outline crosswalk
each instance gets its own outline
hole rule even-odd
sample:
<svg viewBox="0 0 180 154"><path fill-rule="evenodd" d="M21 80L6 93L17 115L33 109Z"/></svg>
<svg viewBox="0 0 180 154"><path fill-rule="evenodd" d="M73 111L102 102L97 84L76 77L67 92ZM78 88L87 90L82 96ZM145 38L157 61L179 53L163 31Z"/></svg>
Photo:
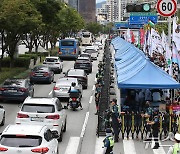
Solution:
<svg viewBox="0 0 180 154"><path fill-rule="evenodd" d="M113 154L138 154L142 153L147 154L166 154L168 150L169 146L166 147L166 148L162 145L165 144L171 145L174 143L169 141L168 143L162 142L164 143L158 142L160 143L160 147L157 149L151 149L153 148L155 144L153 140L148 147L149 148L145 148L146 144L139 140L134 140L131 138L127 139L126 137L124 140L121 140L117 143L115 143L113 152L115 153ZM94 154L102 154L103 152L103 141L104 137L100 137L96 139L95 151Z"/></svg>

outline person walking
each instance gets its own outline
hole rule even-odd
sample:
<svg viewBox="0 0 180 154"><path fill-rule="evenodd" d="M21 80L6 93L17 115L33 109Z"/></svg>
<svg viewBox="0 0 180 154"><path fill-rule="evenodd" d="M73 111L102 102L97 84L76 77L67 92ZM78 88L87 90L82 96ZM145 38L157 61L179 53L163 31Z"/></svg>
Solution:
<svg viewBox="0 0 180 154"><path fill-rule="evenodd" d="M170 147L167 154L179 154L180 152L180 134L178 133L176 133L175 136L175 142L174 146Z"/></svg>
<svg viewBox="0 0 180 154"><path fill-rule="evenodd" d="M112 133L112 130L109 128L107 128L106 131L106 136L104 140L103 141L104 145L103 149L104 147L103 151L103 154L113 154L114 140Z"/></svg>
<svg viewBox="0 0 180 154"><path fill-rule="evenodd" d="M118 100L114 99L111 101L112 109L111 111L112 115L111 113L112 122L112 126L114 134L114 138L115 142L118 142L119 138L120 127L119 120L120 122L119 117L119 106L117 105L117 101Z"/></svg>

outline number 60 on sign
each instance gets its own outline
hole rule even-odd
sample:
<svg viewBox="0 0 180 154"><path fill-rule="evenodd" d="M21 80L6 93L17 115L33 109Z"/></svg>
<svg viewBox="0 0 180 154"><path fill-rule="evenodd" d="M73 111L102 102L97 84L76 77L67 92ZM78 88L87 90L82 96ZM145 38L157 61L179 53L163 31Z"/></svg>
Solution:
<svg viewBox="0 0 180 154"><path fill-rule="evenodd" d="M157 7L157 9L160 14L161 15L166 17L171 16L175 13L177 8L177 4L176 0L158 0Z"/></svg>

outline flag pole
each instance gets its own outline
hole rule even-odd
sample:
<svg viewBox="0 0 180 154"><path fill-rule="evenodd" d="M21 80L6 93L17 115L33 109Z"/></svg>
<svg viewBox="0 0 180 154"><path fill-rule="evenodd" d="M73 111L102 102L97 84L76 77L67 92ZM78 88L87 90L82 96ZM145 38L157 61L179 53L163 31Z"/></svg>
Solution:
<svg viewBox="0 0 180 154"><path fill-rule="evenodd" d="M168 16L168 44L171 45L171 23L172 21L171 16Z"/></svg>

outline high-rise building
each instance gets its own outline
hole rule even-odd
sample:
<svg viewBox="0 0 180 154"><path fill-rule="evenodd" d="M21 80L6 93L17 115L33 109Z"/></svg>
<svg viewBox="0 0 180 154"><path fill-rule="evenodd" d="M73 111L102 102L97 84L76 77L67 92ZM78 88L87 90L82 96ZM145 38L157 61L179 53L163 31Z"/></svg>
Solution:
<svg viewBox="0 0 180 154"><path fill-rule="evenodd" d="M107 22L112 22L119 21L120 19L120 4L119 0L106 0L106 3L102 5L102 8L98 8L97 11L97 16L104 14L106 14L107 18L107 20L106 18ZM102 22L100 21L99 21L100 23Z"/></svg>
<svg viewBox="0 0 180 154"><path fill-rule="evenodd" d="M75 9L78 10L78 0L68 0L68 4Z"/></svg>
<svg viewBox="0 0 180 154"><path fill-rule="evenodd" d="M79 12L82 16L86 22L95 22L96 20L96 0L79 0L79 8L78 10Z"/></svg>

